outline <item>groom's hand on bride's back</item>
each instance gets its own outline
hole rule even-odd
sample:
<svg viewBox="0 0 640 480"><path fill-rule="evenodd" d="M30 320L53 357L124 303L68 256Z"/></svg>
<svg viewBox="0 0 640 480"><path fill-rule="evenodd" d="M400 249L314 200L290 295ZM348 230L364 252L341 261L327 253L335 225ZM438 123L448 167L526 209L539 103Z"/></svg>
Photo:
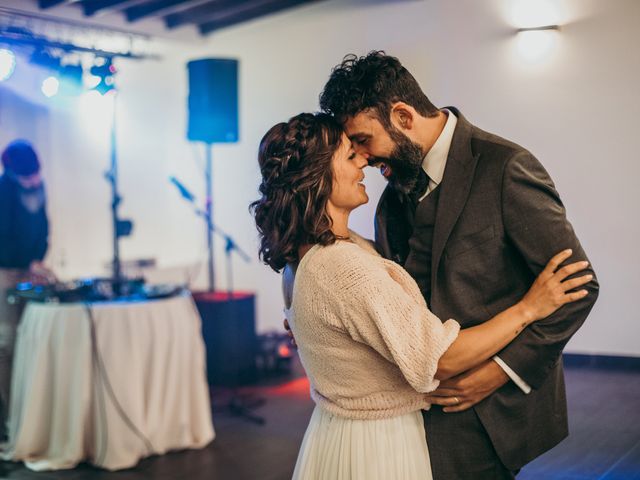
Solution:
<svg viewBox="0 0 640 480"><path fill-rule="evenodd" d="M503 369L493 360L488 360L478 366L454 377L442 381L436 390L427 395L427 399L431 404L443 406L443 412L450 413L461 412L472 407L493 393L509 381L509 378Z"/></svg>

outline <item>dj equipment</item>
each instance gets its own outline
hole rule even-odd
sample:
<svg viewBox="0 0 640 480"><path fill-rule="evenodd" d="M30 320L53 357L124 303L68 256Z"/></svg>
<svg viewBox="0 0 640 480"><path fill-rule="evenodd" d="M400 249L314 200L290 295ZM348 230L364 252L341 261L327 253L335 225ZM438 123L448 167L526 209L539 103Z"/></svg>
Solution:
<svg viewBox="0 0 640 480"><path fill-rule="evenodd" d="M90 278L68 282L45 285L32 284L28 282L19 284L15 288L8 291L7 299L12 304L21 301L52 302L60 303L89 302L156 299L166 298L180 294L185 290L182 286L174 285L145 285L143 279L122 280L116 287L112 278Z"/></svg>

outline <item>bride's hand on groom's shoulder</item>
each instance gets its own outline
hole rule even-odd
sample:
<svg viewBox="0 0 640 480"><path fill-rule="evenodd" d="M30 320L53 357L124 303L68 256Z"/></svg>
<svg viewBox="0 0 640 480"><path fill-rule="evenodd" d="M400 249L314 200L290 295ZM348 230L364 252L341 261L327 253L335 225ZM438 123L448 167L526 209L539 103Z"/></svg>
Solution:
<svg viewBox="0 0 640 480"><path fill-rule="evenodd" d="M575 290L588 283L593 279L593 275L589 273L578 277L573 276L587 268L590 262L582 261L561 265L573 255L572 250L567 249L554 256L538 276L531 287L519 303L528 323L546 318L564 305L584 298L588 293L587 289Z"/></svg>

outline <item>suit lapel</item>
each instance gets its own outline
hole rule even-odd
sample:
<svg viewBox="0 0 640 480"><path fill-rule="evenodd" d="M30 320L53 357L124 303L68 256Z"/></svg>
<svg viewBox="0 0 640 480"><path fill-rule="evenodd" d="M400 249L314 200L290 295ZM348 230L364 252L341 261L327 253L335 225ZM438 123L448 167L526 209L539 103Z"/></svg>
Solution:
<svg viewBox="0 0 640 480"><path fill-rule="evenodd" d="M388 236L387 227L388 203L388 198L390 194L390 188L387 184L379 200L375 215L374 227L375 229L375 240L378 251L384 258L391 259L391 253Z"/></svg>
<svg viewBox="0 0 640 480"><path fill-rule="evenodd" d="M457 115L457 123L452 140L442 182L435 223L432 256L431 283L432 287L431 294L432 299L436 288L436 275L441 257L445 246L452 231L465 205L471 188L478 157L473 155L471 148L471 138L472 126L455 107L445 107Z"/></svg>

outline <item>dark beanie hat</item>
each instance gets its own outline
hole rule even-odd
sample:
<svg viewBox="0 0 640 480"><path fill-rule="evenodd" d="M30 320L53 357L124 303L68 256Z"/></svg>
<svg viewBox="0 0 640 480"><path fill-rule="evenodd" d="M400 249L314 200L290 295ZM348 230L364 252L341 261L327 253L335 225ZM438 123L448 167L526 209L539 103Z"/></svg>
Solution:
<svg viewBox="0 0 640 480"><path fill-rule="evenodd" d="M19 176L29 176L37 173L40 169L40 164L37 155L30 143L24 140L15 140L9 144L3 152L1 158L4 169L10 171Z"/></svg>

